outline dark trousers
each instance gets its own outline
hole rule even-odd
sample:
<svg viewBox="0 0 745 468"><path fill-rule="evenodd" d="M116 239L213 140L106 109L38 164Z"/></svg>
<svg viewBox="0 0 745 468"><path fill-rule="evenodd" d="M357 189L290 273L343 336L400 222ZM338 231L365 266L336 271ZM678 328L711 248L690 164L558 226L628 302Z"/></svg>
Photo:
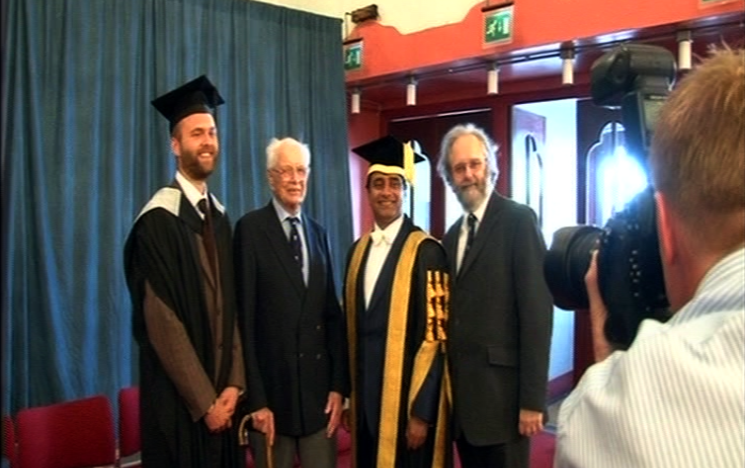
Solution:
<svg viewBox="0 0 745 468"><path fill-rule="evenodd" d="M215 434L210 434L208 442L209 451L210 467L221 467L223 463L223 452L222 454L223 447L223 434L219 433Z"/></svg>
<svg viewBox="0 0 745 468"><path fill-rule="evenodd" d="M358 422L357 440L352 442L357 444L357 468L375 468L377 464L377 453L378 445L377 434L373 435L370 431L369 425L365 419L363 414L359 423Z"/></svg>
<svg viewBox="0 0 745 468"><path fill-rule="evenodd" d="M336 437L326 438L326 427L321 430L311 435L300 437L294 437L276 434L274 444L272 448L274 468L293 468L296 453L303 467L336 468L337 444ZM263 468L267 467L266 458L266 444L264 435L256 431L249 431L249 442L257 468Z"/></svg>
<svg viewBox="0 0 745 468"><path fill-rule="evenodd" d="M466 441L462 434L456 441L459 456L460 456L462 468L528 468L530 455L530 438L522 437L514 441L502 444L483 446L474 446Z"/></svg>
<svg viewBox="0 0 745 468"><path fill-rule="evenodd" d="M491 445L485 446L475 446L470 444L461 433L461 437L455 439L462 468L506 468L506 444Z"/></svg>

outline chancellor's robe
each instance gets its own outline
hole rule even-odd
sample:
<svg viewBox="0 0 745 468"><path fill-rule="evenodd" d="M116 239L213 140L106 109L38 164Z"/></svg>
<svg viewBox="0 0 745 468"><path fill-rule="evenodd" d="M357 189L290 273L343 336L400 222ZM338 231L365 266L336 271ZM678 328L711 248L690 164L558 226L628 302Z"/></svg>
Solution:
<svg viewBox="0 0 745 468"><path fill-rule="evenodd" d="M447 269L445 253L440 244L405 218L386 258L374 289L369 307L365 307L364 292L364 272L370 245L370 235L365 235L352 246L348 258L344 293L352 374L351 415L356 467L401 468L449 466L451 447L447 432L447 387L444 353L447 312ZM418 450L408 450L406 442L406 431L410 413L429 423L427 441Z"/></svg>

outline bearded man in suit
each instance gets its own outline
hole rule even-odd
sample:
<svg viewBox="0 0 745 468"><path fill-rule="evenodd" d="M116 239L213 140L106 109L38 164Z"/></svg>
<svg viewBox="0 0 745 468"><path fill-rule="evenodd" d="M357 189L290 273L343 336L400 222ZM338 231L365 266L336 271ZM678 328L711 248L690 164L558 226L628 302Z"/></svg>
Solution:
<svg viewBox="0 0 745 468"><path fill-rule="evenodd" d="M530 208L503 197L494 190L498 174L495 146L483 130L469 124L455 126L443 138L438 169L461 203L465 213L448 231L443 240L452 277L448 341L448 351L453 397L453 433L464 468L527 468L529 460L529 437L543 430L552 324L552 298L544 279L543 264L546 247L534 213Z"/></svg>

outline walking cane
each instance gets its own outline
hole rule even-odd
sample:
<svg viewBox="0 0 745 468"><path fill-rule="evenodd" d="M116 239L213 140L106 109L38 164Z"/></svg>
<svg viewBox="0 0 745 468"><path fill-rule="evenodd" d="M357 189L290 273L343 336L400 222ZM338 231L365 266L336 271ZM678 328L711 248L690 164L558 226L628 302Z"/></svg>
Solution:
<svg viewBox="0 0 745 468"><path fill-rule="evenodd" d="M245 447L249 446L248 435L248 430L249 432L248 423L251 418L251 414L246 414L242 419L239 426L238 430L239 440L239 445ZM265 444L267 467L265 468L274 468L273 457L273 451L271 445L270 445L268 436L264 435Z"/></svg>
<svg viewBox="0 0 745 468"><path fill-rule="evenodd" d="M264 435L266 454L267 468L274 468L273 457L273 453L272 446L270 445L268 436Z"/></svg>

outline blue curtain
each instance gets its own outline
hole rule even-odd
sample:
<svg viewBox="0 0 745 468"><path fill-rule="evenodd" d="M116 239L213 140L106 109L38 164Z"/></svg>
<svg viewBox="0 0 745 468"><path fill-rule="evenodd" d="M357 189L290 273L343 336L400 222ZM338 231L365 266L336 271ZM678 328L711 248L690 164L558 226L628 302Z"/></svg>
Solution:
<svg viewBox="0 0 745 468"><path fill-rule="evenodd" d="M122 269L122 248L135 215L156 189L171 182L176 169L169 145L167 122L149 104L154 97L205 73L227 101L216 113L221 142L221 160L209 183L234 220L268 202L270 194L265 175L265 147L271 137L293 136L309 144L313 157L306 211L328 227L338 279L352 234L340 20L244 0L9 0L3 5L2 161L2 412L100 393L114 397L120 388L137 382L137 350L131 335L131 307Z"/></svg>

